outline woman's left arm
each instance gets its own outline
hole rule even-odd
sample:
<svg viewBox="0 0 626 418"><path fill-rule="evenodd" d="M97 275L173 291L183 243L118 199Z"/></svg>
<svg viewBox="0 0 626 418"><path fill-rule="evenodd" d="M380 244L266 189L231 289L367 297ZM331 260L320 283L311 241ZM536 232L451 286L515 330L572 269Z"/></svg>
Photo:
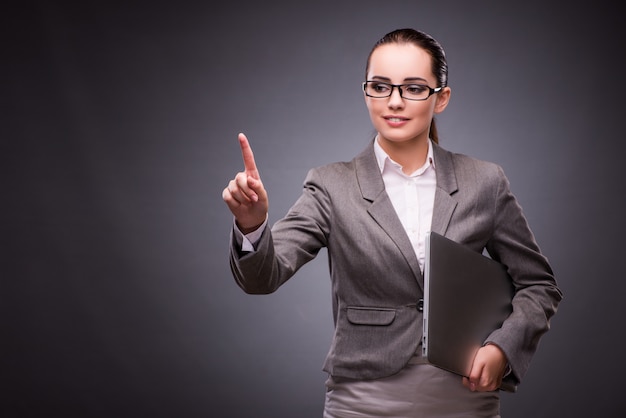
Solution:
<svg viewBox="0 0 626 418"><path fill-rule="evenodd" d="M546 257L542 254L520 206L510 189L510 184L502 169L498 166L498 184L495 196L493 234L485 246L491 257L507 266L514 289L514 296L512 300L513 309L511 314L504 323L487 338L485 346L481 348L475 360L482 363L478 366L486 368L491 373L499 373L502 379L503 363L510 366L510 374L505 378L515 385L519 383L525 374L538 345L541 336L549 330L551 317L555 314L562 297L562 292L558 287L551 267ZM488 376L490 388L494 377Z"/></svg>

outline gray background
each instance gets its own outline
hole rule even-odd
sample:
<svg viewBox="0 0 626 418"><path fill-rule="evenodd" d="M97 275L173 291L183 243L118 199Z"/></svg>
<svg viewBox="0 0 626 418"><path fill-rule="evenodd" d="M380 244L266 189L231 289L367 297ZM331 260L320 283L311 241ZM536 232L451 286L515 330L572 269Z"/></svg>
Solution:
<svg viewBox="0 0 626 418"><path fill-rule="evenodd" d="M247 132L270 198L272 222L282 215L298 196L308 167L351 158L365 146L373 132L360 90L366 57L376 39L398 27L415 27L433 34L448 51L452 104L438 119L444 147L502 164L546 255L550 258L565 298L517 394L502 394L503 417L616 416L626 408L623 392L624 273L620 265L624 255L623 180L624 65L622 60L623 22L617 9L596 1L586 5L554 5L544 2L427 1L247 2L26 2L4 9L1 148L0 417L320 417L324 398L322 363L332 337L330 291L325 252L276 293L268 296L247 296L234 284L227 265L227 243L232 219L221 199L221 191L242 165L236 134Z"/></svg>

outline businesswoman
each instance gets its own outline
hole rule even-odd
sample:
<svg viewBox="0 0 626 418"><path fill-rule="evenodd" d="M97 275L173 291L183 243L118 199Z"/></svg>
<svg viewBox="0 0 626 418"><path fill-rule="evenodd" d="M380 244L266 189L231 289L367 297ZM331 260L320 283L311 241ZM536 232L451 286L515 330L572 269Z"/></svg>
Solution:
<svg viewBox="0 0 626 418"><path fill-rule="evenodd" d="M452 93L448 86L446 57L439 43L428 34L412 29L399 29L384 36L374 46L367 61L363 86L364 98L376 135L359 155L349 162L339 162L309 170L301 196L284 217L272 226L267 224L268 199L246 135L238 135L245 168L230 181L222 196L235 218L231 239L230 264L236 283L249 294L273 293L324 247L328 248L335 332L323 369L328 373L324 417L500 417L499 389L504 382L514 386L520 383L562 297L546 257L542 255L520 207L500 166L448 151L440 146L433 117L445 110ZM515 289L512 312L508 319L488 336L474 358L470 375L463 378L426 363L421 356L423 274L426 232L435 231L480 252L486 249L491 257L507 266Z"/></svg>

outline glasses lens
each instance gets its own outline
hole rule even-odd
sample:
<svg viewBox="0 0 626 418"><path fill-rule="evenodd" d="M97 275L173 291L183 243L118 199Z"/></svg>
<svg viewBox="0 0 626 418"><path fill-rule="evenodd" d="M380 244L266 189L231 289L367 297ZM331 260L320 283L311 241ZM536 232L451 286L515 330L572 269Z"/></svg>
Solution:
<svg viewBox="0 0 626 418"><path fill-rule="evenodd" d="M382 98L390 96L392 89L391 85L385 83L373 81L368 81L365 85L365 93L369 96L377 98Z"/></svg>
<svg viewBox="0 0 626 418"><path fill-rule="evenodd" d="M415 100L424 100L429 96L430 90L428 86L417 84L410 84L402 86L403 96L408 99Z"/></svg>

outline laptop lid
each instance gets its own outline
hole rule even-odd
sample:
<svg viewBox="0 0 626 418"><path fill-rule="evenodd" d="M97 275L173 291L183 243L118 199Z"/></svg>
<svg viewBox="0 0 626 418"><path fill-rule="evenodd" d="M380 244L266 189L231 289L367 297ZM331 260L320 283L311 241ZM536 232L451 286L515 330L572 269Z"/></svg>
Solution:
<svg viewBox="0 0 626 418"><path fill-rule="evenodd" d="M426 238L426 253L424 277L424 297L422 354L429 363L462 376L468 377L475 354L492 331L500 327L511 311L511 299L513 295L513 287L505 266L454 241L431 231Z"/></svg>

